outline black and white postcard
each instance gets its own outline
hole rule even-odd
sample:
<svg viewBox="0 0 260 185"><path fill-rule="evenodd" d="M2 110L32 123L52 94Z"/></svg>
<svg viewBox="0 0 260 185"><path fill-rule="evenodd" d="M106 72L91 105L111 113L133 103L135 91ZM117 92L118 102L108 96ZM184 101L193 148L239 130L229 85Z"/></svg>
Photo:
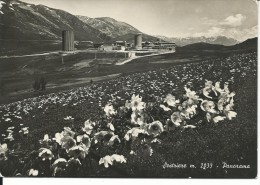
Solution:
<svg viewBox="0 0 260 185"><path fill-rule="evenodd" d="M0 0L0 177L37 177L124 178L257 178L257 58L258 6L256 0L54 0Z"/></svg>

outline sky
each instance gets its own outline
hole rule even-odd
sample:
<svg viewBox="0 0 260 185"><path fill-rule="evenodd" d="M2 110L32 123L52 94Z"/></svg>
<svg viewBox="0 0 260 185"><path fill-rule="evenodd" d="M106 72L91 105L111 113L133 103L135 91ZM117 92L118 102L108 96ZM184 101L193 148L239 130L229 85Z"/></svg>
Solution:
<svg viewBox="0 0 260 185"><path fill-rule="evenodd" d="M222 36L230 37L240 41L257 36L257 16L258 10L255 0L22 0L22 1L33 4L42 4L54 8L64 10L75 15L82 15L94 18L97 17L109 17L128 23L143 32L152 35L160 35L170 37L190 37L203 36L207 37Z"/></svg>

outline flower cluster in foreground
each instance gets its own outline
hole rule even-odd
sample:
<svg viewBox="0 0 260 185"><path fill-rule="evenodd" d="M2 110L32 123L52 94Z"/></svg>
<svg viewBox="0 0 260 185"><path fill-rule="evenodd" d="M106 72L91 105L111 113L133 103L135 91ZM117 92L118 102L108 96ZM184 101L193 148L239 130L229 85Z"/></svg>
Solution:
<svg viewBox="0 0 260 185"><path fill-rule="evenodd" d="M144 102L141 96L133 94L130 100L126 100L123 105L114 105L110 102L103 107L104 115L102 120L94 120L90 119L85 121L81 128L64 127L63 131L56 133L52 139L47 133L43 137L38 143L42 146L36 151L37 155L31 158L32 164L37 164L42 163L42 166L31 165L27 172L27 175L34 176L50 174L54 176L67 176L71 173L83 172L90 167L94 158L98 164L107 168L111 166L123 165L127 163L127 159L123 154L126 150L131 156L139 155L138 147L142 149L142 156L152 156L154 152L152 145L157 145L161 143L160 136L163 133L171 134L171 131L177 129L194 129L202 122L210 122L217 123L226 119L230 120L237 116L234 110L234 99L235 93L230 91L227 83L225 83L222 89L219 81L214 84L210 81L206 81L205 86L201 91L195 92L188 86L184 86L184 95L178 98L169 93L156 104L152 104L149 102ZM5 162L8 158L8 148L6 143L0 146L0 160ZM163 115L163 119L156 119L153 110ZM28 134L28 127L21 128L21 134ZM200 120L193 121L193 117L200 115ZM69 116L64 119L70 121L73 117Z"/></svg>

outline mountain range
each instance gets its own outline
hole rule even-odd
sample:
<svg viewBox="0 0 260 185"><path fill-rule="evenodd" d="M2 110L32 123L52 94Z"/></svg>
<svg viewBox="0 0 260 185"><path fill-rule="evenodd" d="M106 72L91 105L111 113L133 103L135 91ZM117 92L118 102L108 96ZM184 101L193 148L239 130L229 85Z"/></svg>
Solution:
<svg viewBox="0 0 260 185"><path fill-rule="evenodd" d="M74 15L71 14L62 10L55 9L42 5L35 5L26 3L19 1L14 1L0 0L3 2L1 10L2 14L0 14L0 39L6 39L29 40L61 40L61 30L65 30L67 29L74 30L76 40L92 40L96 42L100 42L104 40L109 40L110 37L98 30L94 28L87 24L85 24Z"/></svg>
<svg viewBox="0 0 260 185"><path fill-rule="evenodd" d="M157 37L151 36L142 32L136 28L124 22L118 21L112 18L108 17L90 18L91 17L77 15L78 18L85 23L100 31L110 37L112 42L118 40L130 42L134 42L134 35L138 33L142 33L142 37L144 41L157 41L158 39Z"/></svg>
<svg viewBox="0 0 260 185"><path fill-rule="evenodd" d="M0 27L0 39L23 40L61 40L61 30L74 30L75 36L75 40L82 41L107 42L117 40L117 37L131 42L134 38L134 34L141 32L139 30L126 23L118 21L109 17L91 18L84 16L79 16L73 15L65 11L48 7L43 5L37 5L25 3L17 0L1 0ZM157 38L146 34L143 35L144 40L157 40Z"/></svg>
<svg viewBox="0 0 260 185"><path fill-rule="evenodd" d="M212 44L217 44L228 46L234 45L239 43L238 41L232 38L228 38L224 36L210 37L203 37L205 36L199 37L191 37L181 38L173 37L169 37L157 35L155 36L163 40L169 42L173 42L177 44L175 45L182 46L183 46L191 44L198 43L202 42Z"/></svg>
<svg viewBox="0 0 260 185"><path fill-rule="evenodd" d="M134 33L132 34L138 33L142 32L132 26L124 22L121 22L109 17L89 18L91 17L77 15L78 18L85 23L100 31L108 36L112 38L116 38L116 37L132 33Z"/></svg>
<svg viewBox="0 0 260 185"><path fill-rule="evenodd" d="M187 45L180 47L177 48L177 51L182 52L201 51L242 51L240 50L249 51L257 51L257 47L258 39L256 36L255 38L247 39L246 41L230 46L226 46L218 44L211 44L203 42L195 43Z"/></svg>
<svg viewBox="0 0 260 185"><path fill-rule="evenodd" d="M74 15L62 10L52 8L42 5L36 5L27 3L17 0L0 0L0 39L4 46L7 41L10 46L10 39L14 44L18 41L60 41L61 39L61 30L74 30L75 36L75 40L80 41L87 41L111 43L117 40L132 42L134 41L134 35L142 32L136 28L124 22L118 21L109 17L105 17L91 18L86 16ZM228 46L239 44L236 40L222 36L209 38L203 37L188 37L186 38L168 37L156 35L154 36L143 33L143 41L156 41L160 39L167 42L175 42L179 46L183 46L195 43L199 43L202 42L210 44L216 44ZM7 50L7 45L5 49Z"/></svg>

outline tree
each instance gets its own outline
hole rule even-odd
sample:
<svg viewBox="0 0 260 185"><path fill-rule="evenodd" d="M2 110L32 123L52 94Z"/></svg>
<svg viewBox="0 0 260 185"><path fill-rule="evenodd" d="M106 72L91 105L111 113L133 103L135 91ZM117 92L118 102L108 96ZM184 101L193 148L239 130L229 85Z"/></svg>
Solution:
<svg viewBox="0 0 260 185"><path fill-rule="evenodd" d="M40 83L41 91L42 91L46 90L46 86L47 82L44 77L41 77L40 79Z"/></svg>
<svg viewBox="0 0 260 185"><path fill-rule="evenodd" d="M44 77L40 76L41 77L37 76L35 79L33 86L34 91L40 91L38 90L42 91L46 90L46 86L47 82Z"/></svg>
<svg viewBox="0 0 260 185"><path fill-rule="evenodd" d="M38 91L40 88L40 84L39 77L36 77L34 81L33 87L34 91Z"/></svg>

